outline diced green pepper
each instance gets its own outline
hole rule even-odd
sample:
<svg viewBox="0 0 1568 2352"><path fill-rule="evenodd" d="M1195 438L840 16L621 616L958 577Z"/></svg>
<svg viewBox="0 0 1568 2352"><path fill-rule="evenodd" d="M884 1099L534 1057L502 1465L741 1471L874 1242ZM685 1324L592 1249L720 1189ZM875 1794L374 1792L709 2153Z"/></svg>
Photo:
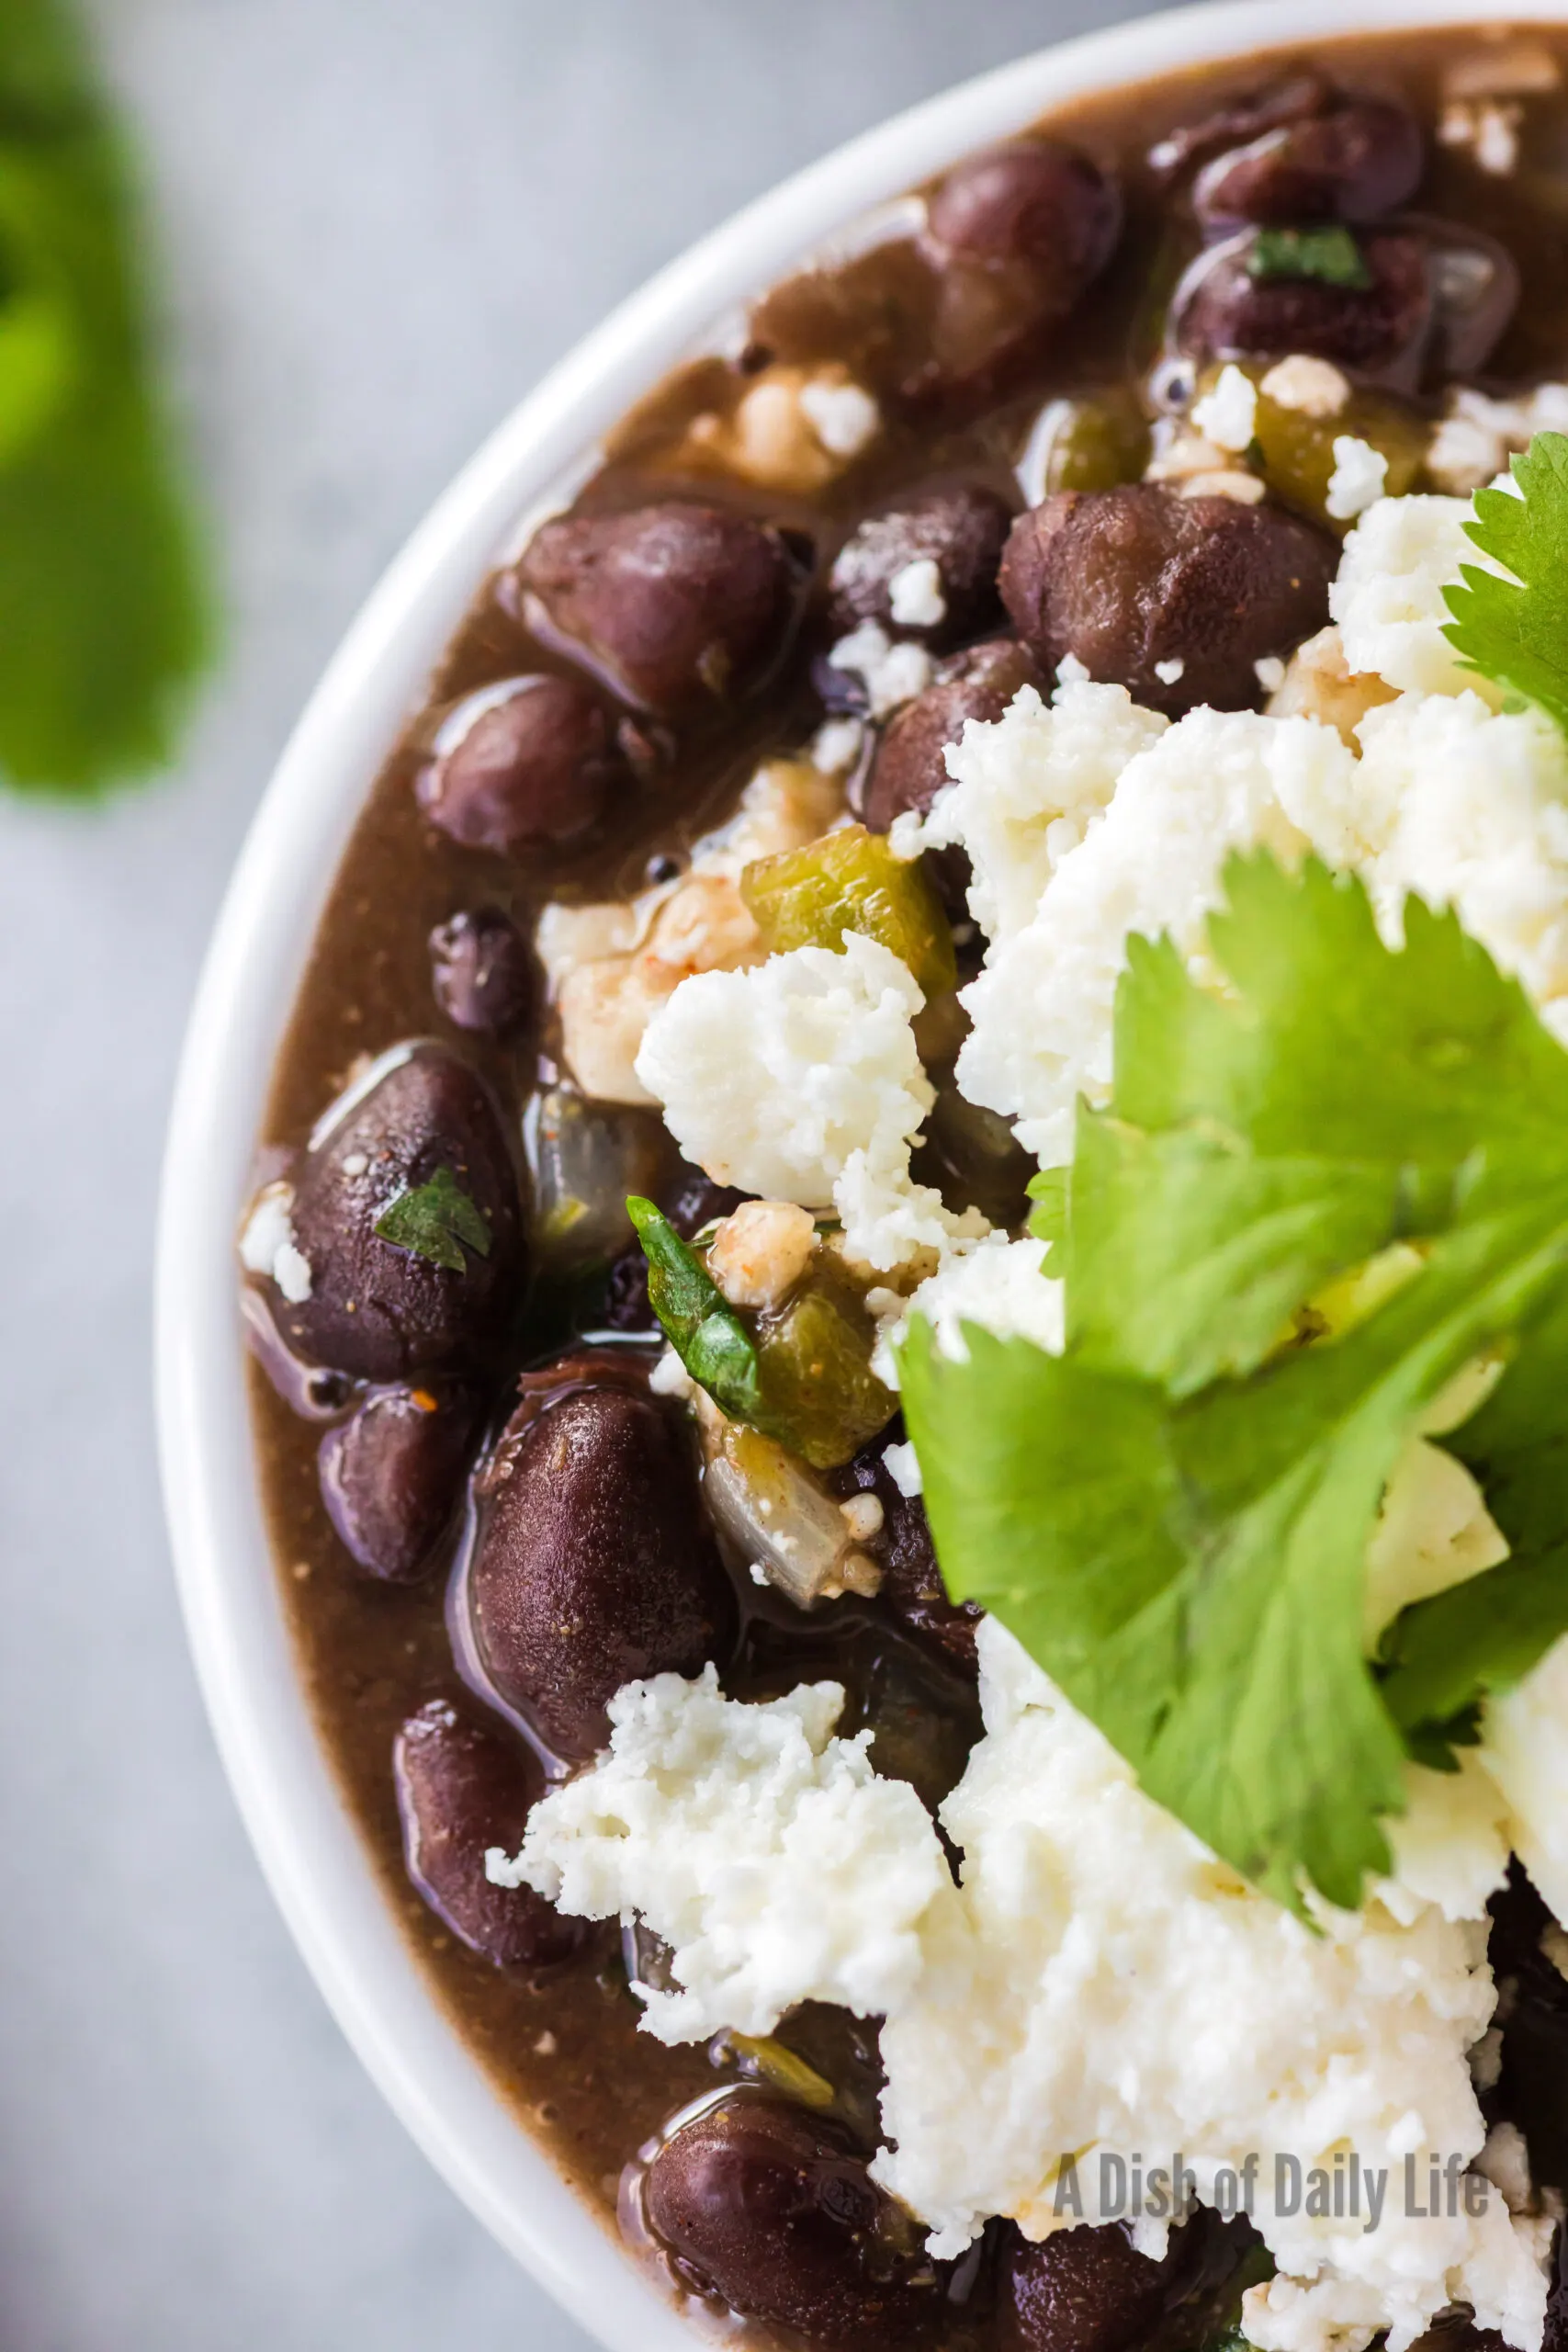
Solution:
<svg viewBox="0 0 1568 2352"><path fill-rule="evenodd" d="M950 924L919 862L896 858L886 838L852 824L802 848L752 862L740 873L739 889L770 954L812 945L840 951L844 933L852 932L875 939L907 964L929 1001L955 986L956 967Z"/></svg>
<svg viewBox="0 0 1568 2352"><path fill-rule="evenodd" d="M1109 389L1102 392L1053 401L1036 423L1034 446L1041 458L1040 479L1045 495L1060 491L1098 492L1139 480L1148 460L1151 436L1148 418L1134 394L1122 389Z"/></svg>
<svg viewBox="0 0 1568 2352"><path fill-rule="evenodd" d="M730 2029L717 2038L712 2051L716 2061L733 2060L750 2079L764 2082L797 2103L814 2110L826 2110L836 2104L834 2086L775 2036L752 2036Z"/></svg>
<svg viewBox="0 0 1568 2352"><path fill-rule="evenodd" d="M652 1202L631 1195L626 1205L649 1264L649 1300L660 1324L686 1369L729 1419L751 1426L818 1470L845 1463L892 1418L897 1400L871 1370L872 1321L851 1287L826 1268L760 1329L727 1301L695 1252Z"/></svg>
<svg viewBox="0 0 1568 2352"><path fill-rule="evenodd" d="M815 1468L827 1469L847 1462L889 1422L897 1400L870 1368L874 1335L870 1317L855 1297L837 1297L825 1283L813 1283L799 1291L780 1315L764 1326L759 1347L763 1411L752 1419Z"/></svg>
<svg viewBox="0 0 1568 2352"><path fill-rule="evenodd" d="M1280 403L1261 390L1269 368L1254 365L1243 369L1258 389L1255 420L1256 462L1269 490L1280 500L1343 535L1351 526L1345 518L1330 516L1326 504L1330 480L1336 469L1335 441L1345 435L1363 440L1386 459L1385 493L1402 497L1416 486L1424 460L1429 428L1406 403L1391 395L1361 388L1353 389L1341 410L1322 416ZM1208 390L1219 371L1207 371L1201 388Z"/></svg>

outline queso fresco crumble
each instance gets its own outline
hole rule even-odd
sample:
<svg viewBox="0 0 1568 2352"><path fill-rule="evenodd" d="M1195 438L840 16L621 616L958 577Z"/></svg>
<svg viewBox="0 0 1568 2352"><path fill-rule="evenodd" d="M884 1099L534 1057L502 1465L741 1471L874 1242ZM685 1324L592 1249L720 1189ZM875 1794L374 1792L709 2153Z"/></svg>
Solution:
<svg viewBox="0 0 1568 2352"><path fill-rule="evenodd" d="M962 162L858 245L764 296L731 356L693 362L630 418L587 491L494 576L369 808L321 930L239 1241L264 1469L304 1665L346 1787L444 1998L535 2129L671 2291L785 2343L1035 2352L1568 2351L1568 380L1561 44L1495 27L1247 62L1110 99Z"/></svg>

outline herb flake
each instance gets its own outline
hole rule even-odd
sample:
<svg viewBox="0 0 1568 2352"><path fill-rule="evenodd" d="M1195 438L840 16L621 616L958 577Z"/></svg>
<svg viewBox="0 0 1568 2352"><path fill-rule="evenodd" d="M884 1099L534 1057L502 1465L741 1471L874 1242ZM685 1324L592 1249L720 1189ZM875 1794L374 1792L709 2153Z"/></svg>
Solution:
<svg viewBox="0 0 1568 2352"><path fill-rule="evenodd" d="M1258 280L1313 280L1352 290L1367 290L1373 283L1372 272L1352 233L1340 224L1303 229L1265 228L1258 230L1248 253L1246 266L1249 276Z"/></svg>
<svg viewBox="0 0 1568 2352"><path fill-rule="evenodd" d="M442 1165L429 1181L399 1195L378 1218L373 1229L378 1237L459 1275L468 1272L465 1247L481 1259L488 1258L492 1245L490 1228L476 1204L460 1187L450 1169Z"/></svg>
<svg viewBox="0 0 1568 2352"><path fill-rule="evenodd" d="M739 1314L725 1298L694 1250L653 1202L640 1196L629 1196L626 1206L648 1262L649 1302L672 1347L688 1372L730 1419L756 1422L761 1400L761 1371L756 1345Z"/></svg>

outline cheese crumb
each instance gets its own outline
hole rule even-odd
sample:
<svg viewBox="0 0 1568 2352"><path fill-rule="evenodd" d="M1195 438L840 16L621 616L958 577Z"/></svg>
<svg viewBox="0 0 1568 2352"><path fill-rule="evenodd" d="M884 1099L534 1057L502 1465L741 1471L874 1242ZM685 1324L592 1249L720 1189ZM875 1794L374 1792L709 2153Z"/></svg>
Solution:
<svg viewBox="0 0 1568 2352"><path fill-rule="evenodd" d="M824 774L837 776L852 769L860 758L865 731L862 722L852 718L828 719L818 729L810 746L813 764Z"/></svg>
<svg viewBox="0 0 1568 2352"><path fill-rule="evenodd" d="M923 1480L916 1451L911 1442L900 1442L889 1445L884 1450L883 1460L899 1493L907 1498L912 1498L923 1493Z"/></svg>
<svg viewBox="0 0 1568 2352"><path fill-rule="evenodd" d="M1509 455L1525 450L1538 431L1568 432L1568 384L1546 381L1519 400L1496 400L1471 388L1461 387L1450 393L1448 412L1435 429L1427 452L1427 470L1444 492L1467 496L1505 470Z"/></svg>
<svg viewBox="0 0 1568 2352"><path fill-rule="evenodd" d="M894 642L878 623L868 619L829 649L828 666L860 679L866 692L871 717L880 719L925 690L934 674L931 657L924 647L908 640Z"/></svg>
<svg viewBox="0 0 1568 2352"><path fill-rule="evenodd" d="M1348 669L1376 673L1397 690L1426 695L1455 695L1474 684L1442 632L1450 617L1442 592L1459 578L1461 563L1482 561L1463 528L1472 513L1469 500L1427 494L1380 499L1366 510L1347 539L1329 598L1331 618L1339 625Z"/></svg>
<svg viewBox="0 0 1568 2352"><path fill-rule="evenodd" d="M1350 397L1349 380L1331 363L1311 355L1294 354L1275 364L1261 379L1260 392L1276 405L1324 421L1342 412Z"/></svg>
<svg viewBox="0 0 1568 2352"><path fill-rule="evenodd" d="M841 953L808 946L772 956L748 971L705 973L686 981L649 1023L636 1066L639 1080L664 1107L666 1123L685 1153L718 1182L810 1209L838 1207L849 1253L883 1272L956 1236L986 1229L972 1212L954 1218L933 1188L913 1184L909 1173L910 1146L935 1098L920 1065L910 1021L925 1001L908 969L880 943L846 932Z"/></svg>
<svg viewBox="0 0 1568 2352"><path fill-rule="evenodd" d="M1222 449L1235 454L1246 451L1255 437L1257 390L1250 379L1236 366L1230 364L1224 367L1213 390L1194 404L1190 419L1201 434Z"/></svg>
<svg viewBox="0 0 1568 2352"><path fill-rule="evenodd" d="M1438 123L1437 136L1439 143L1451 148L1470 149L1479 168L1492 176L1508 176L1516 171L1518 160L1522 107L1508 101L1460 99L1446 104Z"/></svg>
<svg viewBox="0 0 1568 2352"><path fill-rule="evenodd" d="M969 1361L963 1326L974 1324L999 1338L1021 1337L1055 1354L1064 1344L1063 1284L1041 1272L1046 1243L1032 1237L1014 1239L998 1231L950 1250L936 1272L925 1279L907 1300L898 1300L884 1312L873 1366L889 1387L897 1387L895 1351L912 1317L920 1315L931 1326L940 1352L955 1362Z"/></svg>
<svg viewBox="0 0 1568 2352"><path fill-rule="evenodd" d="M940 569L934 559L927 557L913 560L893 575L888 583L889 605L893 621L900 627L937 627L946 616L947 609Z"/></svg>
<svg viewBox="0 0 1568 2352"><path fill-rule="evenodd" d="M1266 693L1274 694L1283 684L1286 673L1286 664L1280 657L1274 655L1266 655L1256 660L1253 666L1255 674L1260 686Z"/></svg>
<svg viewBox="0 0 1568 2352"><path fill-rule="evenodd" d="M837 458L852 458L863 453L880 431L881 418L877 403L864 389L852 382L837 382L818 376L808 380L799 391L799 403L825 449Z"/></svg>
<svg viewBox="0 0 1568 2352"><path fill-rule="evenodd" d="M928 1815L910 1786L877 1776L867 1758L872 1732L834 1737L846 1693L832 1681L803 1686L772 1702L742 1703L724 1699L712 1664L694 1683L671 1674L627 1685L610 1702L611 1745L596 1764L536 1804L518 1856L487 1852L486 1875L496 1885L529 1884L573 1917L640 1918L671 1947L671 1990L637 1985L648 2030L667 2044L703 2039L722 2029L766 2034L785 2008L808 1998L840 2004L864 2017L887 2012L906 1997L922 1964L919 1926L931 1905L952 1896L951 1878Z"/></svg>
<svg viewBox="0 0 1568 2352"><path fill-rule="evenodd" d="M1349 521L1383 496L1389 465L1386 457L1360 437L1341 435L1333 440L1334 469L1328 481L1325 510L1333 519Z"/></svg>
<svg viewBox="0 0 1568 2352"><path fill-rule="evenodd" d="M1154 674L1163 683L1168 684L1178 683L1184 673L1186 665L1183 657L1177 656L1157 662L1154 664Z"/></svg>
<svg viewBox="0 0 1568 2352"><path fill-rule="evenodd" d="M281 1182L266 1186L256 1199L242 1234L239 1249L242 1262L248 1272L270 1278L288 1305L302 1305L312 1294L312 1269L298 1245L291 1221L293 1187Z"/></svg>

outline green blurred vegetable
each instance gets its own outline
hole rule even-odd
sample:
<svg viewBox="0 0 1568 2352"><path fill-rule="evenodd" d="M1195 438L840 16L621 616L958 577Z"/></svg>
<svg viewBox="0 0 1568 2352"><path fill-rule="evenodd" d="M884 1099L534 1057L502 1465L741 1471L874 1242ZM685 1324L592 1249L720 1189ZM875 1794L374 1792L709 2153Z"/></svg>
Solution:
<svg viewBox="0 0 1568 2352"><path fill-rule="evenodd" d="M89 793L167 760L188 688L211 642L208 587L165 416L152 383L147 300L138 247L139 208L128 154L96 85L75 17L66 0L7 0L0 12L0 774L20 787Z"/></svg>
<svg viewBox="0 0 1568 2352"><path fill-rule="evenodd" d="M1332 516L1327 510L1329 484L1337 467L1336 440L1348 436L1360 439L1381 454L1387 463L1383 494L1403 497L1414 489L1422 471L1430 427L1410 404L1394 395L1361 387L1352 387L1342 407L1324 416L1278 401L1261 389L1270 371L1267 363L1241 367L1257 390L1252 460L1274 495L1342 537L1352 526L1348 518ZM1212 390L1221 371L1218 367L1206 370L1199 384L1201 392Z"/></svg>
<svg viewBox="0 0 1568 2352"><path fill-rule="evenodd" d="M876 939L907 965L930 1001L955 986L956 967L950 925L919 862L897 859L885 837L851 824L799 850L755 861L742 870L739 888L771 954L813 944L839 952L845 931Z"/></svg>
<svg viewBox="0 0 1568 2352"><path fill-rule="evenodd" d="M1038 469L1032 483L1042 498L1060 491L1098 492L1139 480L1148 460L1151 440L1149 420L1131 389L1111 387L1096 393L1052 401L1037 421L1030 442Z"/></svg>
<svg viewBox="0 0 1568 2352"><path fill-rule="evenodd" d="M1357 290L1365 290L1372 285L1372 274L1353 235L1348 229L1337 224L1303 229L1265 228L1258 230L1247 259L1247 273L1258 279L1281 278L1312 279Z"/></svg>

